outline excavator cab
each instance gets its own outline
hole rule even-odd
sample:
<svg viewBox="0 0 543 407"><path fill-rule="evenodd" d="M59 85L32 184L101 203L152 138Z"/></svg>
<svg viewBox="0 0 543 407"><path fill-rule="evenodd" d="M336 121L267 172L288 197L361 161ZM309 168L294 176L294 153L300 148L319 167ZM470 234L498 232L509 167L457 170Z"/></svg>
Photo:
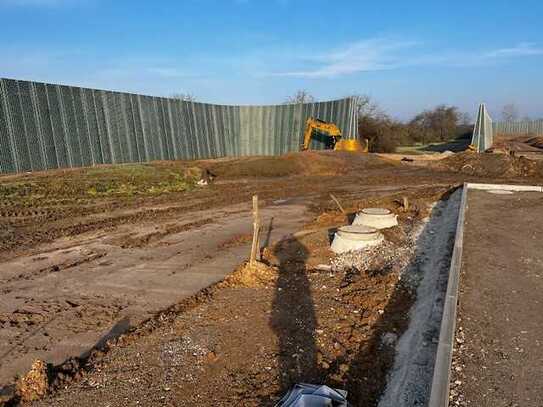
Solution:
<svg viewBox="0 0 543 407"><path fill-rule="evenodd" d="M308 150L310 145L311 140L316 132L323 134L329 139L324 140L331 149L338 151L350 151L367 152L367 144L364 148L359 141L350 139L343 140L342 138L341 130L333 123L326 122L315 118L309 118L306 123L306 126L304 134L304 142L302 146L302 151Z"/></svg>

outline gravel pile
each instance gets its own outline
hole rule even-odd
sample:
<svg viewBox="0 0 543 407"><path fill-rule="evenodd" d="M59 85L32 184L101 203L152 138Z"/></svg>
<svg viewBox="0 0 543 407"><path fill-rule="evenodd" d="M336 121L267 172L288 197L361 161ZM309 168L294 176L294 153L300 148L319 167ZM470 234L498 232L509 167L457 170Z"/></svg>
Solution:
<svg viewBox="0 0 543 407"><path fill-rule="evenodd" d="M408 224L402 224L396 227L400 229L395 235L402 236L394 241L385 239L383 243L377 246L368 247L358 250L340 254L331 259L331 267L333 272L342 272L353 271L370 274L383 273L398 269L400 270L400 278L410 262L415 252L416 242L424 225L424 222L415 222Z"/></svg>

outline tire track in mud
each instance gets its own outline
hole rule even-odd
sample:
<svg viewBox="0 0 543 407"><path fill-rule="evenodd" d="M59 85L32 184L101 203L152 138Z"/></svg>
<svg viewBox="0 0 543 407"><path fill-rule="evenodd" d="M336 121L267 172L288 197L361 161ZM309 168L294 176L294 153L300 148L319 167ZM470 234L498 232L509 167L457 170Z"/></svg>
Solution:
<svg viewBox="0 0 543 407"><path fill-rule="evenodd" d="M105 257L108 253L105 251L90 251L82 256L84 257L78 258L73 260L69 259L65 261L47 266L31 272L26 271L4 280L0 280L0 283L4 285L2 288L1 292L5 294L11 291L11 289L5 285L14 282L22 280L30 280L41 277L45 274L59 272ZM39 261L39 258L35 259Z"/></svg>
<svg viewBox="0 0 543 407"><path fill-rule="evenodd" d="M230 263L239 261L236 256L245 255L245 250L240 250L247 242L242 240L232 245L233 237L247 232L250 227L249 203L211 211L202 210L181 215L176 223L172 216L160 219L160 223L146 222L134 227L130 224L124 225L113 231L65 239L44 247L33 256L20 257L3 264L12 271L3 275L13 289L6 297L0 317L0 339L6 338L6 345L14 346L4 363L25 363L27 355L36 355L43 351L49 356L56 341L65 341L64 347L78 345L77 338L91 335L113 324L123 315L130 315L130 324L138 324L141 319L183 297L199 284L206 286L218 278L219 274L230 270ZM267 217L276 211L294 215L293 221L304 215L299 204L263 209L263 216ZM289 222L284 220L274 225L279 233ZM18 294L15 289L33 288L30 292ZM104 293L104 298L87 297L93 293ZM196 239L189 231L201 230ZM10 306L13 296L20 297ZM47 291L55 286L58 293ZM93 346L84 341L87 350ZM0 345L0 354L6 349ZM98 313L89 313L94 308ZM76 260L70 256L80 256Z"/></svg>
<svg viewBox="0 0 543 407"><path fill-rule="evenodd" d="M0 212L8 216L0 217L0 226L4 226L1 233L0 248L0 259L19 254L26 249L30 249L40 243L49 242L61 236L72 236L103 228L109 228L124 224L164 218L192 211L223 207L250 201L251 196L256 193L263 200L298 197L306 197L313 194L321 194L323 190L331 191L340 190L345 183L366 187L377 184L381 176L372 177L359 175L345 176L341 184L337 184L337 176L309 176L295 175L287 177L267 179L241 179L215 184L203 189L180 193L171 193L160 196L135 197L130 199L123 197L101 200L61 198L57 201L48 197L42 201L22 202L11 200L13 205L2 206ZM169 205L169 209L152 208L153 205ZM122 212L133 212L128 214Z"/></svg>

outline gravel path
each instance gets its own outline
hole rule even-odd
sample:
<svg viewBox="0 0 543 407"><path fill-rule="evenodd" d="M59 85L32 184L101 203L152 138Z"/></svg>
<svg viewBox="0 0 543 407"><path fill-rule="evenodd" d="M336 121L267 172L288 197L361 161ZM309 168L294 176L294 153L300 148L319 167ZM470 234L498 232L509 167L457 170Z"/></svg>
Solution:
<svg viewBox="0 0 543 407"><path fill-rule="evenodd" d="M538 407L543 406L543 339L543 253L542 249L543 229L543 193L516 193L508 195L494 195L484 191L470 191L469 196L460 292L459 312L451 389L451 406L509 406Z"/></svg>

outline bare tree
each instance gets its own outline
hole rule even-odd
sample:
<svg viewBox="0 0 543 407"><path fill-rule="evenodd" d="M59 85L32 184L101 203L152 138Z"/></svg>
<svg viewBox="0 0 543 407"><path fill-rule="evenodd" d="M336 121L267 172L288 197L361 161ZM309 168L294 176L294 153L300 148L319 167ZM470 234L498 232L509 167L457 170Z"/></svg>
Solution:
<svg viewBox="0 0 543 407"><path fill-rule="evenodd" d="M356 109L358 121L358 134L360 138L367 139L369 144L369 151L374 152L391 153L395 151L400 139L404 136L404 130L401 124L390 117L367 95L352 94L348 97L356 98Z"/></svg>
<svg viewBox="0 0 543 407"><path fill-rule="evenodd" d="M510 104L505 105L502 110L502 119L505 121L513 121L518 120L519 116L519 112L517 107L514 103L510 103Z"/></svg>
<svg viewBox="0 0 543 407"><path fill-rule="evenodd" d="M303 89L299 90L292 96L287 97L285 104L295 104L310 103L315 102L315 98L306 90Z"/></svg>
<svg viewBox="0 0 543 407"><path fill-rule="evenodd" d="M189 92L186 93L175 93L171 95L171 98L183 101L192 102L198 101L195 95Z"/></svg>
<svg viewBox="0 0 543 407"><path fill-rule="evenodd" d="M457 107L444 105L440 105L432 110L427 110L417 115L409 124L421 134L423 143L430 141L442 141L454 138L460 117Z"/></svg>
<svg viewBox="0 0 543 407"><path fill-rule="evenodd" d="M385 114L377 104L371 100L370 96L361 94L352 94L347 97L355 98L356 102L356 110L358 117L374 117L372 118L379 117L385 115Z"/></svg>
<svg viewBox="0 0 543 407"><path fill-rule="evenodd" d="M472 117L470 113L466 112L460 114L460 125L464 126L468 126L472 124L473 124Z"/></svg>

